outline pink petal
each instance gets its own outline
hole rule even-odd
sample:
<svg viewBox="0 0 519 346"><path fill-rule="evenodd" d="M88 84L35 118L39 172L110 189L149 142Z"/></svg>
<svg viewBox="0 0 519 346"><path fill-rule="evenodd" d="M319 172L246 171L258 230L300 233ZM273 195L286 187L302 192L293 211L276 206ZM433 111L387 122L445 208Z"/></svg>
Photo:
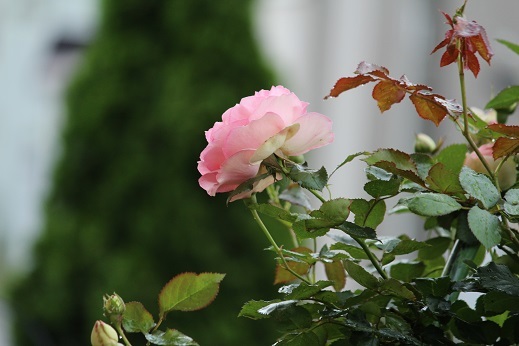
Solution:
<svg viewBox="0 0 519 346"><path fill-rule="evenodd" d="M229 157L242 150L255 150L259 147L269 138L273 136L284 128L284 121L277 115L272 113L268 113L261 118L253 121L246 126L242 126L234 128L231 130L227 138L227 142L223 145L222 149L226 157Z"/></svg>
<svg viewBox="0 0 519 346"><path fill-rule="evenodd" d="M318 113L309 113L296 120L300 125L299 131L291 138L287 140L281 149L286 156L295 156L303 154L313 149L321 147L330 143L333 141L334 137L332 130L332 121L327 117Z"/></svg>
<svg viewBox="0 0 519 346"><path fill-rule="evenodd" d="M201 174L206 174L220 169L221 165L225 161L225 157L223 152L220 146L210 143L202 152L200 156L200 160L198 163L198 169Z"/></svg>
<svg viewBox="0 0 519 346"><path fill-rule="evenodd" d="M233 155L224 162L216 178L220 185L215 192L226 192L234 190L239 185L247 180L252 178L257 175L260 167L259 165L253 165L249 163L254 151L252 150L243 150Z"/></svg>

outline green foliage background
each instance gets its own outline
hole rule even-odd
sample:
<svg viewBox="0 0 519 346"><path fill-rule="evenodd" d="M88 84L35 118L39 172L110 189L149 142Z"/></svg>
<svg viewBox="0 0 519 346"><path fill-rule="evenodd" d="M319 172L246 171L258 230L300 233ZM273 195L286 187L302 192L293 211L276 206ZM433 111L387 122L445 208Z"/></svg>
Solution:
<svg viewBox="0 0 519 346"><path fill-rule="evenodd" d="M265 345L275 339L275 328L268 324L237 318L240 308L247 300L274 295L272 254L262 250L268 244L240 201L225 206L225 196L210 198L198 185L197 159L205 144L204 134L226 109L254 91L272 86L272 77L262 64L250 30L249 1L211 0L135 0L113 1L103 1L101 26L85 57L80 70L67 95L68 112L63 139L63 153L55 171L54 184L46 205L46 221L42 236L35 249L35 269L11 291L18 345L84 345L89 343L91 329L96 319L102 319L102 295L116 291L124 299L141 301L156 317L157 295L163 285L175 275L185 271L226 273L219 296L207 309L196 312L169 314L166 324L192 337L203 345Z"/></svg>

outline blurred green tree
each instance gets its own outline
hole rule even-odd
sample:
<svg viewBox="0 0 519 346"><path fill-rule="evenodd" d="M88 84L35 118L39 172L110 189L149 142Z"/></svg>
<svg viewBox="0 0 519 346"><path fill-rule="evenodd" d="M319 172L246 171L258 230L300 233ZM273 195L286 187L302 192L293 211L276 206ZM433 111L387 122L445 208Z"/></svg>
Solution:
<svg viewBox="0 0 519 346"><path fill-rule="evenodd" d="M210 0L134 0L116 1L104 0L102 4L102 17L99 31L85 54L81 67L67 94L68 112L64 131L62 156L56 168L53 186L47 202L45 227L34 252L34 268L12 291L16 336L18 345L87 345L94 321L102 318L102 295L115 291L125 299L141 301L156 316L157 293L172 276L186 271L227 273L216 301L206 309L197 312L170 314L167 325L178 329L204 345L264 345L276 339L273 326L236 318L245 301L273 293L273 255L262 250L269 245L240 202L225 205L225 196L213 198L198 186L197 159L204 146L204 131L212 126L226 109L254 91L272 86L272 76L262 63L251 32L249 13L250 1Z"/></svg>

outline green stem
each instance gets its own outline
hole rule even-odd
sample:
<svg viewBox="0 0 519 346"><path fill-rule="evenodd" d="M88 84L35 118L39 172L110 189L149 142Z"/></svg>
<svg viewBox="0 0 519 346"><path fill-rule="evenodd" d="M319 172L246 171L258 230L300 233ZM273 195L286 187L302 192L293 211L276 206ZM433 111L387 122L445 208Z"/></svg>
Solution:
<svg viewBox="0 0 519 346"><path fill-rule="evenodd" d="M387 280L388 278L387 274L385 272L380 265L379 261L378 260L375 256L370 250L368 246L365 243L363 239L355 237L350 235L362 248L368 257L370 261L376 269L377 271L383 279Z"/></svg>
<svg viewBox="0 0 519 346"><path fill-rule="evenodd" d="M448 258L441 276L450 276L453 264L459 252L460 248L459 240L456 240L450 254Z"/></svg>
<svg viewBox="0 0 519 346"><path fill-rule="evenodd" d="M290 268L283 254L281 248L277 244L265 225L261 219L259 215L255 209L248 207L254 219L261 229L280 258L282 262L282 267L300 280L308 284L311 284L311 282ZM254 194L251 196L252 204L257 205L257 200Z"/></svg>
<svg viewBox="0 0 519 346"><path fill-rule="evenodd" d="M463 57L461 53L458 56L457 61L461 95L462 103L462 108L464 125L462 131L463 136L465 137L469 144L480 160L494 182L496 182L494 172L491 168L488 163L479 150L476 144L471 137L469 129L468 112L466 92L464 68L463 63ZM461 40L458 40L457 45L458 50L461 50Z"/></svg>
<svg viewBox="0 0 519 346"><path fill-rule="evenodd" d="M123 341L126 346L131 346L131 344L125 335L125 334L121 326L121 323L116 323L115 325L115 329L116 329L118 333L121 337Z"/></svg>
<svg viewBox="0 0 519 346"><path fill-rule="evenodd" d="M323 203L327 202L326 201L326 199L320 195L317 191L312 189L308 189L308 191L309 191Z"/></svg>

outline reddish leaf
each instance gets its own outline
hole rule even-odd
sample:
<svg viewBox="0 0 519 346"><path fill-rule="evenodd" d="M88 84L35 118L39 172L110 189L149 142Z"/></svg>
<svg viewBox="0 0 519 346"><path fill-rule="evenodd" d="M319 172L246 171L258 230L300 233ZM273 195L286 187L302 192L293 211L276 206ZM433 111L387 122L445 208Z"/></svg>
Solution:
<svg viewBox="0 0 519 346"><path fill-rule="evenodd" d="M383 80L376 84L372 93L373 98L377 101L380 111L383 112L389 109L395 103L399 103L403 99L405 95L405 91L397 87L394 82L387 80Z"/></svg>
<svg viewBox="0 0 519 346"><path fill-rule="evenodd" d="M455 45L449 45L444 53L441 58L440 63L440 67L443 67L455 62L458 57L459 53L459 51L456 47Z"/></svg>
<svg viewBox="0 0 519 346"><path fill-rule="evenodd" d="M441 163L437 163L429 170L428 175L425 181L430 189L434 191L450 195L454 195L458 197L463 197L464 191L460 183L459 182L458 175Z"/></svg>
<svg viewBox="0 0 519 346"><path fill-rule="evenodd" d="M489 64L491 59L494 54L489 44L485 29L482 26L480 35L470 38L470 42L474 45L477 51L484 60Z"/></svg>
<svg viewBox="0 0 519 346"><path fill-rule="evenodd" d="M359 75L354 77L344 77L339 79L331 90L329 94L324 98L326 99L330 97L337 97L342 93L348 90L355 88L359 86L376 80L368 75Z"/></svg>
<svg viewBox="0 0 519 346"><path fill-rule="evenodd" d="M448 113L446 107L439 102L435 97L435 95L427 95L420 93L413 93L410 97L410 99L414 105L420 117L427 120L433 121L437 127L440 123Z"/></svg>
<svg viewBox="0 0 519 346"><path fill-rule="evenodd" d="M515 137L519 138L519 126L515 125L496 124L492 124L487 126L487 128L491 129L491 130L504 135L511 137Z"/></svg>
<svg viewBox="0 0 519 346"><path fill-rule="evenodd" d="M374 64L368 63L364 61L360 63L359 64L355 73L358 74L362 75L367 74L373 74L378 75L381 73L386 76L389 75L389 71L387 68Z"/></svg>
<svg viewBox="0 0 519 346"><path fill-rule="evenodd" d="M464 63L464 67L469 69L477 79L480 69L480 65L477 58L475 54L471 52L466 52L465 55Z"/></svg>
<svg viewBox="0 0 519 346"><path fill-rule="evenodd" d="M324 262L326 276L329 280L333 281L333 286L336 292L340 292L345 286L346 282L346 273L343 265L341 261L335 261L331 262Z"/></svg>
<svg viewBox="0 0 519 346"><path fill-rule="evenodd" d="M519 153L519 138L510 138L502 137L497 139L493 146L493 155L494 159L498 159L498 158Z"/></svg>

